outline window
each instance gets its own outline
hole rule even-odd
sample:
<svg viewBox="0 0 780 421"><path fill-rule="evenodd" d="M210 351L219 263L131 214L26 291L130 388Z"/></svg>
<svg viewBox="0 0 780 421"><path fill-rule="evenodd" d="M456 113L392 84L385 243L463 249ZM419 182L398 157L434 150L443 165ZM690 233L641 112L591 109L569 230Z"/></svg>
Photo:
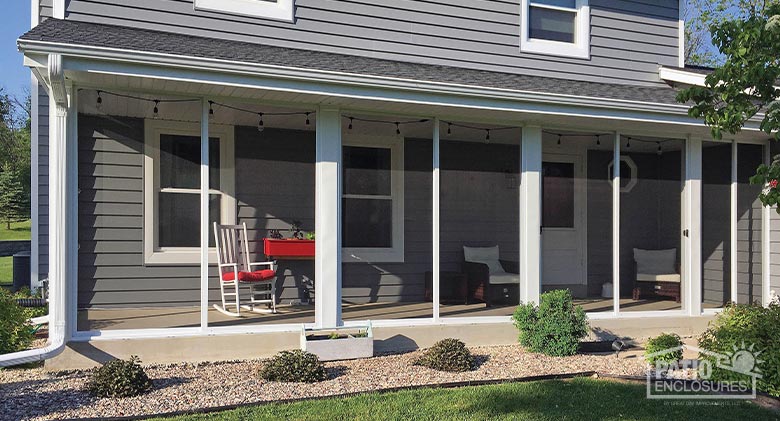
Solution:
<svg viewBox="0 0 780 421"><path fill-rule="evenodd" d="M403 139L388 138L384 140L371 139L370 143L363 141L343 145L342 232L343 258L345 262L404 262L403 235Z"/></svg>
<svg viewBox="0 0 780 421"><path fill-rule="evenodd" d="M145 146L144 240L145 260L147 264L193 264L200 262L200 230L190 228L200 226L200 126L196 124L151 120L145 122ZM216 126L210 128L210 221L231 224L235 222L233 135L232 127ZM210 246L214 246L213 234L210 229Z"/></svg>
<svg viewBox="0 0 780 421"><path fill-rule="evenodd" d="M522 0L521 39L521 51L535 53L567 56L585 58L589 58L590 21L588 0Z"/></svg>
<svg viewBox="0 0 780 421"><path fill-rule="evenodd" d="M203 10L223 12L258 17L294 22L294 0L194 0L194 6L196 10Z"/></svg>

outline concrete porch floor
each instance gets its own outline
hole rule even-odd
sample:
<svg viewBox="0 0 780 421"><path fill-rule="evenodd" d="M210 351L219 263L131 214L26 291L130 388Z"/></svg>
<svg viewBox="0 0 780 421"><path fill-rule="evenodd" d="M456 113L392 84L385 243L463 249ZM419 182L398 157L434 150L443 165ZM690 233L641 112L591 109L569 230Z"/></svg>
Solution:
<svg viewBox="0 0 780 421"><path fill-rule="evenodd" d="M161 328L196 327L200 325L200 316L199 307L168 307L121 309L93 309L79 311L78 326L79 331L114 330ZM305 306L278 306L278 314L265 314L242 311L240 318L234 318L225 315L209 307L209 325L215 327L250 325L297 324L314 322L314 305ZM428 302L421 303L391 303L343 304L343 320L388 320L426 318L432 318L432 304ZM440 309L440 317L510 316L514 312L515 306L500 306L486 307L483 303L469 305L442 305ZM622 311L656 311L680 309L680 304L670 300L643 300L621 299L620 303ZM612 310L612 299L589 299L575 301L588 312L608 312Z"/></svg>

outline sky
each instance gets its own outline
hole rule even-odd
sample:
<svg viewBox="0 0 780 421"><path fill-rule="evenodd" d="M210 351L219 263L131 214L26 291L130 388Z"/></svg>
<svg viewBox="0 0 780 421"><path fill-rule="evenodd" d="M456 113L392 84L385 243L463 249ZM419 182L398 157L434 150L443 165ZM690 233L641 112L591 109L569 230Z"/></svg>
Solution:
<svg viewBox="0 0 780 421"><path fill-rule="evenodd" d="M18 52L16 45L17 38L30 29L30 10L31 6L29 0L4 0L3 11L0 21L0 86L4 87L9 94L23 97L25 91L30 85L30 70L23 66L22 54Z"/></svg>

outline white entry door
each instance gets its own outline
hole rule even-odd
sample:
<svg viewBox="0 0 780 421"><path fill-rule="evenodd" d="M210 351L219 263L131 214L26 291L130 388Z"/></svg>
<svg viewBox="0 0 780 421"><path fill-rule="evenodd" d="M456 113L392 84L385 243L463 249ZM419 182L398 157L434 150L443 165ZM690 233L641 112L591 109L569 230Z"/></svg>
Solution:
<svg viewBox="0 0 780 421"><path fill-rule="evenodd" d="M585 251L586 246L585 205L585 177L582 159L579 155L551 154L545 153L543 158L542 193L542 286L557 285L586 285Z"/></svg>

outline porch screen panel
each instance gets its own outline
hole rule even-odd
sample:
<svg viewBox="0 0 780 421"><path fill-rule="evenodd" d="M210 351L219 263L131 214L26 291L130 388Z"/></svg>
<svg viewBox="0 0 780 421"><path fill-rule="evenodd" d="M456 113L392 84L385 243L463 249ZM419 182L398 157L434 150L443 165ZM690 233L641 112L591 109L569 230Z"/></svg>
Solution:
<svg viewBox="0 0 780 421"><path fill-rule="evenodd" d="M621 140L621 190L620 213L620 312L679 310L686 292L683 284L682 261L684 255L681 225L684 181L685 145L683 140L644 137L633 137L624 136Z"/></svg>
<svg viewBox="0 0 780 421"><path fill-rule="evenodd" d="M701 200L702 224L701 232L702 285L702 300L703 308L718 308L722 307L731 300L731 200L732 146L731 142L703 142L702 171L702 196Z"/></svg>
<svg viewBox="0 0 780 421"><path fill-rule="evenodd" d="M545 130L543 134L542 179L542 275L542 293L557 290L569 290L576 304L591 313L613 311L612 241L612 201L611 166L613 158L613 139L609 136L599 136L595 134Z"/></svg>
<svg viewBox="0 0 780 421"><path fill-rule="evenodd" d="M738 148L737 223L737 303L761 303L762 297L762 246L761 241L762 219L762 205L758 198L763 186L750 184L749 180L751 176L755 175L756 170L763 162L763 145L739 144Z"/></svg>
<svg viewBox="0 0 780 421"><path fill-rule="evenodd" d="M520 211L521 149L522 131L518 129L459 122L443 122L441 127L440 158L440 317L451 318L458 317L507 316L512 314L520 300ZM567 216L564 211L558 219L565 220Z"/></svg>
<svg viewBox="0 0 780 421"><path fill-rule="evenodd" d="M344 114L342 144L342 319L346 321L389 320L433 317L433 306L429 299L427 284L433 265L432 244L432 168L433 154L431 122L400 117L379 115L373 116Z"/></svg>

